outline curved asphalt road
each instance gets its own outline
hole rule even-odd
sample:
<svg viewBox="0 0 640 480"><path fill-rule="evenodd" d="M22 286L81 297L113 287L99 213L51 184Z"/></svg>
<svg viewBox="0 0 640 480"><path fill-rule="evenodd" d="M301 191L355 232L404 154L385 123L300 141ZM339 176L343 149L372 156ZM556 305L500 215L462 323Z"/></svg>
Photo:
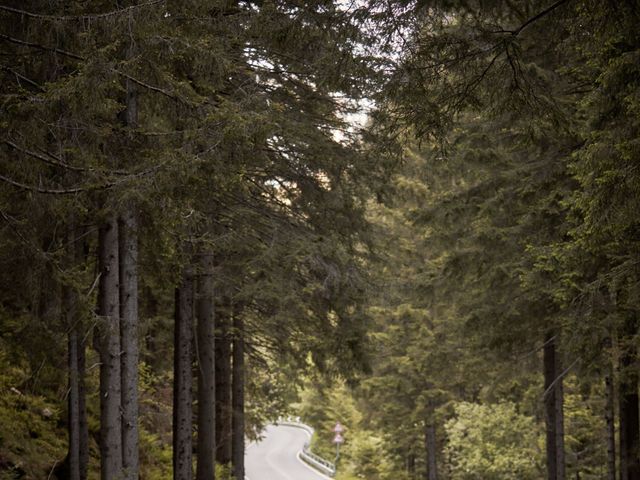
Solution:
<svg viewBox="0 0 640 480"><path fill-rule="evenodd" d="M248 444L245 460L246 480L325 480L329 478L317 472L300 460L298 454L309 439L307 432L299 427L269 425L263 433L263 438L260 442Z"/></svg>

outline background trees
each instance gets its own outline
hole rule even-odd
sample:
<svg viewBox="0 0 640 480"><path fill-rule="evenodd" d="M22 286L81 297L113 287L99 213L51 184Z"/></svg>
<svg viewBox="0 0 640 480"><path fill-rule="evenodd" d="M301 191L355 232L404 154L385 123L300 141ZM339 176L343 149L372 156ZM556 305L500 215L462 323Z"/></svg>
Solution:
<svg viewBox="0 0 640 480"><path fill-rule="evenodd" d="M192 442L197 442L197 478L211 478L215 460L242 475L242 438L285 411L300 385L306 384L300 407L321 430L337 415L350 429L342 466L370 478L463 478L460 465L483 478L486 466L471 462L480 447L459 432L475 432L497 451L494 464L519 465L522 451L545 460L548 479L581 476L638 479L637 272L637 8L635 3L498 1L486 2L398 2L384 0L355 5L332 2L149 2L8 2L0 6L2 101L0 160L0 295L3 431L0 444L0 469L15 475L85 478L100 471L103 477L168 477L171 436L166 414L173 406L178 422L173 476L190 479ZM479 423L506 418L524 426L489 439ZM365 131L346 120L373 102ZM533 461L520 475L539 476L539 461ZM337 394L324 393L328 379L342 384ZM310 407L309 398L329 402L325 412ZM61 442L56 428L68 428L69 442ZM491 474L508 479L506 467Z"/></svg>
<svg viewBox="0 0 640 480"><path fill-rule="evenodd" d="M24 248L37 252L38 262L23 258L22 270L44 285L7 288L7 317L46 324L56 346L60 335L69 332L72 397L69 409L72 445L58 476L87 477L79 421L85 376L95 388L95 370L83 371L87 339L91 338L99 355L100 395L88 391L90 418L100 418L101 426L91 425L91 438L99 441L101 478L137 478L140 468L137 458L138 358L145 359L147 382L158 390L169 365L158 353L176 350L174 411L176 415L174 477L191 478L192 409L191 374L193 360L213 359L213 342L195 342L206 351L191 353L196 302L202 338L213 338L214 305L220 319L228 319L227 384L232 386L233 438L244 440L245 422L250 431L265 419L261 415L244 422L245 355L249 357L254 384L262 381L275 358L308 368L303 359L312 351L315 362L335 371L345 368L334 356L357 364L361 330L357 301L360 281L353 248L363 228L360 178L376 179L342 117L365 86L366 59L355 50L363 35L351 13L331 4L252 4L150 1L114 5L100 2L41 5L29 2L2 6L3 76L2 201L7 239L4 262L22 261L15 253ZM212 398L202 395L198 409L202 455L212 455L212 439L205 440L204 429L212 429ZM12 342L17 350L11 365L23 354L33 372L57 362L65 350L42 349L42 367L30 358L28 345ZM157 390L153 408L164 409L169 402ZM166 331L175 310L175 346ZM214 259L206 274L197 259L209 255ZM199 469L201 476L212 476L210 457ZM242 472L242 452L235 451L234 471ZM38 388L33 392L56 398L56 390ZM70 254L78 243L86 245L80 258ZM41 466L30 466L29 476L42 476ZM146 341L139 356L138 330ZM149 442L149 431L141 431L142 442ZM342 334L351 339L346 344L336 342ZM18 467L18 460L7 460L9 469ZM98 399L102 414L93 416ZM219 439L231 447L231 436ZM97 294L98 310L91 313ZM4 273L18 271L17 263ZM155 415L142 407L142 415Z"/></svg>
<svg viewBox="0 0 640 480"><path fill-rule="evenodd" d="M417 438L402 442L417 423L407 417L430 396L443 394L438 423L452 426L463 417L454 405L461 400L482 405L515 400L519 414L532 415L546 430L546 469L548 478L582 475L604 475L634 478L635 447L629 447L627 439L638 436L635 375L637 332L625 295L617 296L635 283L619 244L631 230L611 231L618 213L634 219L633 174L619 174L634 157L618 126L603 135L598 123L624 119L634 102L628 95L624 107L612 109L592 100L606 91L611 102L618 96L604 86L635 71L627 62L635 48L635 35L624 25L638 12L624 4L625 20L621 20L609 4L558 2L541 5L534 2L433 2L422 11L419 4L377 3L380 12L396 12L397 38L403 50L387 88L375 129L394 131L405 145L405 164L393 184L392 213L381 216L375 208L375 221L390 233L393 246L385 294L373 296L386 307L375 311L381 316L377 366L355 394L368 398L364 411L379 421L385 405L390 419L377 423L393 440L384 449L403 453L395 468L405 468L408 475L428 475L428 470L412 461ZM620 457L613 462L612 392L608 387L614 374L623 403L620 407ZM450 457L452 437L438 448L444 475L455 475L457 461ZM602 68L601 48L617 59ZM623 96L637 89L633 80L626 78ZM600 442L583 429L600 432ZM414 135L421 143L420 150L411 144ZM444 366L436 361L440 354L449 362ZM462 461L469 461L473 454L468 450ZM616 288L604 286L615 278ZM499 447L508 458L506 443ZM602 419L609 418L608 434Z"/></svg>

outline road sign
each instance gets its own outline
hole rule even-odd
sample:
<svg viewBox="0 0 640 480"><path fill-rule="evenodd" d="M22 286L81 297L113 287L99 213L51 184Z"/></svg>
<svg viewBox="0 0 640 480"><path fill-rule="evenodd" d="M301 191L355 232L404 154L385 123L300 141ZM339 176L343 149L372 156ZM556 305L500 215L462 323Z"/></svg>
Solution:
<svg viewBox="0 0 640 480"><path fill-rule="evenodd" d="M344 427L339 423L341 422L337 422L333 429L333 432L337 434L340 434L344 432Z"/></svg>
<svg viewBox="0 0 640 480"><path fill-rule="evenodd" d="M334 435L333 443L338 445L344 443L344 439L340 433L336 433L335 437Z"/></svg>

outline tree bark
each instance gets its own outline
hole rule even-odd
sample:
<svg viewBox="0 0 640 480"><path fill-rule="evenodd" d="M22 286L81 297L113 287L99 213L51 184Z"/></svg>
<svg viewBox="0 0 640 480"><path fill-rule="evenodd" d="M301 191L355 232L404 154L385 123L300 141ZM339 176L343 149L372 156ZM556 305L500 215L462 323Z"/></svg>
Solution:
<svg viewBox="0 0 640 480"><path fill-rule="evenodd" d="M122 353L121 359L122 379L122 442L124 477L127 480L137 480L139 475L138 418L138 375L139 353L138 333L139 317L138 270L138 225L137 214L133 202L128 202L119 220L120 286L121 339ZM138 126L138 95L132 80L126 79L126 100L125 125L129 130ZM133 41L131 42L127 56L130 58L135 54Z"/></svg>
<svg viewBox="0 0 640 480"><path fill-rule="evenodd" d="M80 425L79 402L79 382L78 351L79 347L78 340L78 333L75 327L72 326L68 336L69 399L68 413L69 443L68 451L69 465L69 480L80 480ZM65 292L65 298L70 293ZM72 287L66 287L67 291ZM70 321L74 315L70 315ZM67 303L67 309L70 304Z"/></svg>
<svg viewBox="0 0 640 480"><path fill-rule="evenodd" d="M632 339L637 333L637 321L635 317L630 315L624 326L624 338L629 342L623 350L620 360L619 412L620 444L619 454L620 458L620 480L640 480L640 427L638 385L639 387L638 373L636 364L637 352Z"/></svg>
<svg viewBox="0 0 640 480"><path fill-rule="evenodd" d="M429 418L425 430L425 446L427 459L427 468L425 478L428 480L438 480L437 463L437 442L435 425L433 422L433 418ZM433 412L431 412L429 416L433 417Z"/></svg>
<svg viewBox="0 0 640 480"><path fill-rule="evenodd" d="M614 399L614 392L613 373L611 368L609 373L605 378L605 393L606 397L605 412L606 427L607 447L607 480L616 480L616 457L615 434L615 422Z"/></svg>
<svg viewBox="0 0 640 480"><path fill-rule="evenodd" d="M138 233L137 216L133 207L129 205L120 219L119 226L120 284L121 345L122 351L121 360L122 382L122 447L124 475L125 480L137 480L139 469L138 432L138 366L139 362L138 329L139 322L138 317Z"/></svg>
<svg viewBox="0 0 640 480"><path fill-rule="evenodd" d="M78 302L78 296L72 285L63 285L63 310L65 318L65 323L68 333L68 384L69 388L68 403L68 435L69 439L68 454L69 480L81 480L80 455L80 371L79 365L80 333ZM75 267L79 258L77 244L74 240L75 232L74 222L70 221L67 231L66 242L67 246L66 267L71 270Z"/></svg>
<svg viewBox="0 0 640 480"><path fill-rule="evenodd" d="M175 298L175 310L174 373L173 436L173 480L192 480L192 474L192 352L193 330L193 275L190 268L186 268L180 288L176 289Z"/></svg>
<svg viewBox="0 0 640 480"><path fill-rule="evenodd" d="M98 312L100 319L97 335L97 343L100 360L100 425L101 480L111 480L122 478L122 463L121 394L121 370L120 357L121 349L120 338L118 244L118 227L115 215L110 215L100 229L99 236L99 254L100 280L98 300Z"/></svg>
<svg viewBox="0 0 640 480"><path fill-rule="evenodd" d="M556 349L555 356L555 415L556 427L555 431L556 437L556 458L557 480L565 480L566 472L565 452L564 443L564 396L562 363Z"/></svg>
<svg viewBox="0 0 640 480"><path fill-rule="evenodd" d="M89 450L89 434L86 403L86 392L85 375L86 371L85 350L86 346L84 337L78 336L78 344L77 359L78 369L78 386L79 400L78 405L79 409L78 413L79 417L79 457L80 479L84 480L88 479Z"/></svg>
<svg viewBox="0 0 640 480"><path fill-rule="evenodd" d="M545 408L547 476L548 480L564 480L565 476L563 403L563 393L560 362L557 355L556 340L553 332L548 332L545 338L543 361L545 396L544 400Z"/></svg>
<svg viewBox="0 0 640 480"><path fill-rule="evenodd" d="M233 412L232 425L232 433L233 437L232 446L232 454L233 474L236 479L244 479L245 473L244 463L245 451L245 414L244 410L245 404L244 394L245 380L244 341L244 326L242 316L236 313L233 317L233 342L232 405Z"/></svg>
<svg viewBox="0 0 640 480"><path fill-rule="evenodd" d="M226 465L232 462L231 439L231 354L229 328L229 319L228 312L222 309L216 319L216 333L215 340L216 344L215 355L215 378L216 408L215 412L216 430L216 461L220 464Z"/></svg>
<svg viewBox="0 0 640 480"><path fill-rule="evenodd" d="M213 480L215 476L215 332L213 278L213 254L201 254L200 259L200 267L196 305L197 313L197 337L198 375L198 426L197 467L196 476L197 480Z"/></svg>

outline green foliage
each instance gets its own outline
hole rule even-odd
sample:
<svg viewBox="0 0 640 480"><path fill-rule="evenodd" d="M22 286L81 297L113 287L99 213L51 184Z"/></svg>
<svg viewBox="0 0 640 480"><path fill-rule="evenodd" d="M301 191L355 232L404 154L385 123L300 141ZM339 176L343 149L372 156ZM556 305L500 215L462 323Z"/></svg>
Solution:
<svg viewBox="0 0 640 480"><path fill-rule="evenodd" d="M544 476L540 460L541 440L539 430L533 418L518 413L516 405L506 402L490 405L459 402L454 405L454 417L446 422L445 426L448 442L445 450L451 480L497 480L536 479Z"/></svg>
<svg viewBox="0 0 640 480"><path fill-rule="evenodd" d="M66 453L66 436L59 431L58 426L63 414L57 403L40 396L22 392L18 389L24 380L25 371L8 363L6 356L0 350L0 413L0 478L8 480L25 477L30 479L45 478L55 465L63 460Z"/></svg>
<svg viewBox="0 0 640 480"><path fill-rule="evenodd" d="M235 478L232 474L232 469L230 465L226 465L216 464L215 469L215 471L216 479L225 480L234 480Z"/></svg>
<svg viewBox="0 0 640 480"><path fill-rule="evenodd" d="M637 363L640 176L639 16L636 2L556 2L545 9L537 1L373 1L346 7L340 2L149 2L116 12L111 2L28 2L0 11L3 48L0 106L0 473L43 478L64 455L65 324L60 292L66 285L78 292L82 336L89 339L94 326L96 230L106 216L134 205L140 219L141 322L144 344L140 373L143 476L151 479L169 476L173 291L195 248L215 252L217 309L244 316L247 342L247 430L254 436L262 425L285 412L303 375L310 379L296 408L318 431L314 448L331 458L330 429L338 419L349 428L341 465L343 478L404 479L425 474L424 428L436 426L441 470L457 478L540 478L540 345L548 332L562 333L560 357L580 374L567 377L565 409L569 474L603 475L602 376L625 355ZM346 122L364 97L377 100L366 133ZM96 370L88 373L90 433L97 435ZM136 91L138 122L124 122L131 92ZM69 266L66 253L75 243L82 243L79 264ZM628 378L628 365L620 370L619 381Z"/></svg>
<svg viewBox="0 0 640 480"><path fill-rule="evenodd" d="M564 404L565 426L565 435L568 477L578 475L585 478L600 478L606 474L607 451L605 443L602 439L606 431L604 412L604 395L602 382L578 382L575 377L570 376L565 383L565 400Z"/></svg>
<svg viewBox="0 0 640 480"><path fill-rule="evenodd" d="M360 47L373 37L362 25L367 19L325 2L230 3L193 1L168 3L161 2L121 3L72 1L58 6L25 1L15 8L0 8L0 21L7 63L2 69L0 161L0 288L2 354L7 353L30 381L29 392L59 405L65 382L65 337L70 329L61 300L62 288L71 287L79 295L77 329L89 345L97 321L93 307L99 283L96 273L97 230L106 216L133 209L138 218L141 335L140 406L142 474L150 479L169 476L173 294L184 266L193 261L194 250L214 251L216 260L216 309L245 317L247 350L247 431L253 433L284 410L295 386L280 384L316 367L325 374L350 376L366 367L365 332L368 319L363 303L366 280L362 267L368 241L364 200L384 174L344 118L358 109L356 100L372 88L372 57ZM99 437L95 366L87 376L91 435ZM69 251L80 244L77 264L69 264Z"/></svg>
<svg viewBox="0 0 640 480"><path fill-rule="evenodd" d="M152 480L160 480L168 478L171 474L171 469L172 453L171 444L162 440L160 434L151 433L145 428L140 429L139 441L141 456L141 469L140 476ZM165 436L167 432L162 432Z"/></svg>
<svg viewBox="0 0 640 480"><path fill-rule="evenodd" d="M334 461L336 454L336 448L332 441L334 436L333 428L338 420L345 428L345 442L340 448L340 458L338 464L337 479L367 478L372 480L398 478L398 474L389 458L379 435L373 430L369 429L363 416L363 406L358 403L351 390L344 382L336 380L330 384L326 384L320 387L311 383L301 392L299 402L294 406L295 412L301 416L302 420L314 427L315 431L311 446L313 452L330 461Z"/></svg>
<svg viewBox="0 0 640 480"><path fill-rule="evenodd" d="M450 471L454 478L540 478L544 454L538 434L543 429L540 346L546 333L558 333L560 360L578 375L565 377L565 413L567 477L581 475L597 478L606 472L603 376L622 358L636 365L638 332L638 175L638 57L637 8L633 2L622 2L619 7L599 2L555 2L546 8L535 2L374 2L381 12L401 12L393 26L403 25L402 50L374 118L373 133L385 132L404 145L404 162L379 197L387 204L369 203L368 214L374 225L378 261L368 264L379 287L370 293L371 345L376 353L370 374L363 377L355 393L365 426L375 432L397 475L424 475L422 442L426 422L446 427L449 437L437 446L442 471ZM621 365L620 384L633 377L633 370Z"/></svg>

